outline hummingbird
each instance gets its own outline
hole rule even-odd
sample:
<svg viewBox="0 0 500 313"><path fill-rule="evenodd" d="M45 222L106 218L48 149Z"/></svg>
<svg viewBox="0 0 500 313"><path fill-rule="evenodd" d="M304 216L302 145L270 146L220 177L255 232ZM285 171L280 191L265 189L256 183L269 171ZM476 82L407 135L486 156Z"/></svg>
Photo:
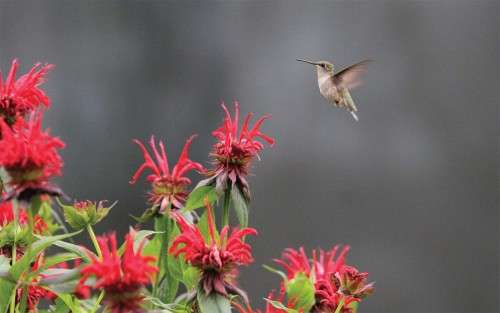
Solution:
<svg viewBox="0 0 500 313"><path fill-rule="evenodd" d="M344 108L349 111L355 120L359 120L356 114L358 110L350 94L350 90L360 85L360 75L366 71L366 67L372 61L368 60L364 60L348 67L335 74L334 71L334 66L332 63L325 61L319 61L315 62L302 59L295 59L298 61L310 64L315 65L317 73L318 84L321 95L330 103L338 107Z"/></svg>

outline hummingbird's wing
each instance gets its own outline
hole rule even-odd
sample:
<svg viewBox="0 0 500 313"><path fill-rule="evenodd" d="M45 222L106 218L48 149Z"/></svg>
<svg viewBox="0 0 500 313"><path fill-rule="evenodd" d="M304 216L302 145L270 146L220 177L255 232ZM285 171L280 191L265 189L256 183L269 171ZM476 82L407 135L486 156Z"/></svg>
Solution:
<svg viewBox="0 0 500 313"><path fill-rule="evenodd" d="M350 66L344 69L333 76L333 80L336 85L342 87L350 89L354 88L361 84L360 75L364 73L367 69L367 65L372 61L370 60L364 60L360 62Z"/></svg>

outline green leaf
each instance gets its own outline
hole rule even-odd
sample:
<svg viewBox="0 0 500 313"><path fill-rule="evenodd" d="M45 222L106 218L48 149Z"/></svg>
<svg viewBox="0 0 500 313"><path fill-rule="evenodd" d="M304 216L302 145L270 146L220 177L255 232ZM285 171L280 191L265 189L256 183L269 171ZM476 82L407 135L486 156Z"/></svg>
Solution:
<svg viewBox="0 0 500 313"><path fill-rule="evenodd" d="M270 304L275 308L282 310L288 313L298 313L300 312L294 309L290 308L289 308L282 304L281 302L273 300L266 298L263 299Z"/></svg>
<svg viewBox="0 0 500 313"><path fill-rule="evenodd" d="M7 310L10 302L10 298L12 294L15 290L16 284L10 281L2 279L0 279L0 313L5 313Z"/></svg>
<svg viewBox="0 0 500 313"><path fill-rule="evenodd" d="M147 222L152 218L158 215L159 206L158 205L152 206L154 207L149 208L143 212L141 216L137 217L137 216L130 215L133 219L137 221L138 223L143 224Z"/></svg>
<svg viewBox="0 0 500 313"><path fill-rule="evenodd" d="M214 292L207 296L203 290L198 290L197 295L198 305L201 313L231 313L231 307L229 299L219 294Z"/></svg>
<svg viewBox="0 0 500 313"><path fill-rule="evenodd" d="M189 195L185 205L182 211L191 211L198 208L205 206L205 198L208 197L208 201L211 203L215 202L218 198L218 196L213 186L201 186L194 189Z"/></svg>
<svg viewBox="0 0 500 313"><path fill-rule="evenodd" d="M76 268L70 269L56 268L48 269L42 272L42 278L39 283L49 287L53 285L65 283L72 281L78 280L80 277L80 269Z"/></svg>
<svg viewBox="0 0 500 313"><path fill-rule="evenodd" d="M35 261L35 259L39 253L43 251L55 242L61 240L71 237L81 232L80 230L76 232L72 233L46 237L42 236L37 236L39 239L32 244L27 251L10 269L10 273L13 278L17 280L20 278L21 274L29 269L31 262Z"/></svg>
<svg viewBox="0 0 500 313"><path fill-rule="evenodd" d="M44 261L43 268L49 268L61 263L80 258L77 254L73 253L61 253L54 255L46 257L45 257Z"/></svg>
<svg viewBox="0 0 500 313"><path fill-rule="evenodd" d="M287 295L291 302L295 304L295 308L299 310L301 309L305 312L309 312L315 302L315 290L313 282L303 273L298 273L293 279L289 280L286 286L286 291Z"/></svg>
<svg viewBox="0 0 500 313"><path fill-rule="evenodd" d="M72 295L64 293L59 293L51 289L51 291L55 293L58 297L55 302L56 303L55 312L66 312L70 311L73 313L77 313L81 312L79 300L72 296Z"/></svg>
<svg viewBox="0 0 500 313"><path fill-rule="evenodd" d="M92 255L96 257L95 254L86 248L85 247L66 242L64 241L59 240L54 242L53 241L53 245L61 248L66 250L67 251L74 253L81 258L86 262L90 262L89 254L90 255Z"/></svg>
<svg viewBox="0 0 500 313"><path fill-rule="evenodd" d="M199 269L192 266L188 266L183 272L183 277L182 281L188 291L194 290L197 286L199 282L201 275L200 271Z"/></svg>
<svg viewBox="0 0 500 313"><path fill-rule="evenodd" d="M348 305L348 308L352 310L353 313L356 313L358 309L359 305L359 302L354 301L352 302Z"/></svg>
<svg viewBox="0 0 500 313"><path fill-rule="evenodd" d="M141 244L145 241L145 247L148 243L147 238L155 234L161 234L164 232L163 231L143 230L139 231L137 231L134 236L134 250L137 251L137 250ZM125 244L126 243L122 244L118 250L118 254L121 255L123 254L125 248Z"/></svg>
<svg viewBox="0 0 500 313"><path fill-rule="evenodd" d="M248 204L244 197L243 196L239 188L235 187L231 189L231 197L234 208L236 212L237 217L241 227L247 227L248 225Z"/></svg>
<svg viewBox="0 0 500 313"><path fill-rule="evenodd" d="M70 309L66 304L61 298L57 298L55 301L55 305L51 310L50 312L55 313L66 313L70 311Z"/></svg>
<svg viewBox="0 0 500 313"><path fill-rule="evenodd" d="M62 205L63 210L63 214L66 221L72 228L78 230L86 228L87 224L88 224L87 217L85 213L86 212L81 212L76 209L72 206L66 205Z"/></svg>

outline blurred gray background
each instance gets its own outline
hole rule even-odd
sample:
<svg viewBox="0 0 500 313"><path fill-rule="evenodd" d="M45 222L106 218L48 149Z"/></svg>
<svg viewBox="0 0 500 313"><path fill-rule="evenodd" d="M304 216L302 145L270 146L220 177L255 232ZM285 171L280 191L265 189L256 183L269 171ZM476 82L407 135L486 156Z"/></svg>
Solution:
<svg viewBox="0 0 500 313"><path fill-rule="evenodd" d="M218 103L240 100L243 112L271 113L273 117L262 129L277 140L276 146L264 151L253 169L251 223L261 234L253 240L256 263L242 272L241 286L248 289L257 307L263 304L261 298L278 285L279 277L262 269L259 264L270 263L286 247L329 247L338 242L352 245L348 261L369 272L377 283L376 294L363 303L360 312L498 312L498 135L498 91L500 8L499 1L452 1L339 1L335 2L249 1L0 1L0 67L5 73L12 58L19 57L25 72L36 60L57 64L45 88L54 101L45 123L66 142L64 176L59 181L67 193L77 198L120 200L108 219L96 229L100 233L117 228L122 235L132 221L128 214L139 214L144 207L146 184L128 185L128 180L143 158L131 138L147 139L152 133L165 139L173 163L187 137L193 133L199 134L190 151L193 159L207 164L207 154L214 141L210 133L224 117ZM294 61L296 57L331 60L340 68L368 57L374 59L362 87L352 93L360 108L358 124L346 112L330 107L319 94L313 67Z"/></svg>

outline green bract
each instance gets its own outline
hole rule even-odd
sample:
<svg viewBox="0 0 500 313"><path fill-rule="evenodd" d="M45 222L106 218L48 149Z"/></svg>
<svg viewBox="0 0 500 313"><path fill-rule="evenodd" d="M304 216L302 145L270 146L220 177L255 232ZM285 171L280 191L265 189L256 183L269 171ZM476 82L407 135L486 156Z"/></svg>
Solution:
<svg viewBox="0 0 500 313"><path fill-rule="evenodd" d="M71 205L65 205L59 202L59 204L63 209L65 221L74 229L77 230L83 229L90 225L91 226L96 224L106 217L109 212L116 202L106 208L103 201L94 202L88 201L80 202Z"/></svg>

